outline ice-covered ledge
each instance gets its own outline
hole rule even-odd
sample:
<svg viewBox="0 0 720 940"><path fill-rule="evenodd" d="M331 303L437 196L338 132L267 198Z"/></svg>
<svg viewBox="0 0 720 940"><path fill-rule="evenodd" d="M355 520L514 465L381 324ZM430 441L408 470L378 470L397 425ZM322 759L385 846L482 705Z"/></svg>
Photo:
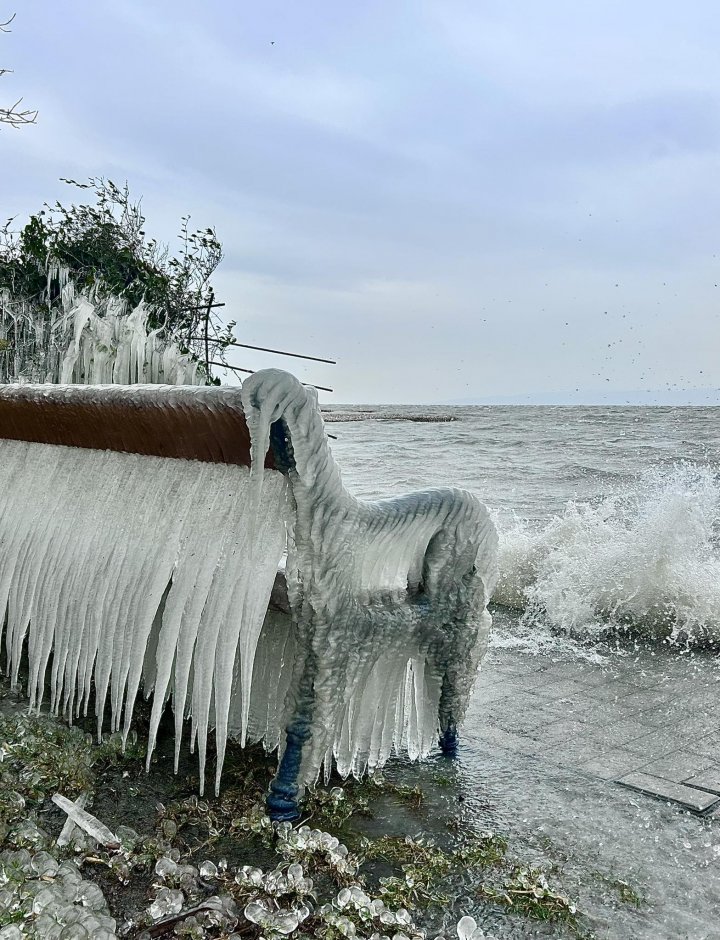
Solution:
<svg viewBox="0 0 720 940"><path fill-rule="evenodd" d="M241 389L141 386L19 386L0 388L0 607L7 612L6 643L11 671L16 681L24 643L28 639L31 705L39 708L49 672L52 709L70 718L88 709L92 687L99 730L109 696L112 728L128 733L139 685L154 695L149 745L151 755L165 702L173 697L178 753L185 716L190 715L203 780L209 728L216 728L218 787L228 734L279 748L281 759L269 802L276 819L295 815L298 794L334 762L343 776L382 766L394 749L420 758L440 740L451 751L491 623L485 607L495 578L496 534L485 510L472 495L453 489L434 489L373 503L360 502L345 490L328 445L315 395L287 373L267 369L247 380ZM287 605L271 597L280 559L286 550Z"/></svg>

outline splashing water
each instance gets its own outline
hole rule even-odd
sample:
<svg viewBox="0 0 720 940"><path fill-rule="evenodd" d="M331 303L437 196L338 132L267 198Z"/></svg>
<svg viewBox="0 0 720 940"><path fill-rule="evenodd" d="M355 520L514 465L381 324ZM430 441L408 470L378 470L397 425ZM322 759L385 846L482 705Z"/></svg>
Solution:
<svg viewBox="0 0 720 940"><path fill-rule="evenodd" d="M569 502L564 512L537 528L518 520L501 534L500 577L493 599L495 603L524 610L524 624L547 624L569 634L600 637L620 628L642 634L696 642L720 641L720 548L716 537L720 518L720 480L711 470L678 464L670 472L654 470L643 475L632 489L607 496L596 503Z"/></svg>

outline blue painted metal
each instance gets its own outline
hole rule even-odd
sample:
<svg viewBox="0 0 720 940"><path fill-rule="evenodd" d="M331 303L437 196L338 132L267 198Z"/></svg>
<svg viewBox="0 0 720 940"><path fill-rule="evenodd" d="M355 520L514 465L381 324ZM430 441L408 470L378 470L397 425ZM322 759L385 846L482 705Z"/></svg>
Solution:
<svg viewBox="0 0 720 940"><path fill-rule="evenodd" d="M439 707L439 721L441 730L439 745L443 754L449 757L456 756L459 744L459 737L457 725L453 712L454 684L447 672L443 678Z"/></svg>
<svg viewBox="0 0 720 940"><path fill-rule="evenodd" d="M459 745L459 736L457 728L455 724L451 723L442 731L439 741L439 745L442 752L445 756L452 757L456 757Z"/></svg>
<svg viewBox="0 0 720 940"><path fill-rule="evenodd" d="M315 693L314 682L317 671L317 661L312 652L308 652L299 685L295 706L295 715L286 730L286 746L275 777L270 785L270 790L266 802L268 814L273 821L292 821L299 818L298 796L299 790L297 782L301 766L303 745L312 737L312 722Z"/></svg>
<svg viewBox="0 0 720 940"><path fill-rule="evenodd" d="M297 798L299 790L297 780L301 763L303 745L312 736L308 725L303 728L287 728L286 747L276 775L270 786L270 791L266 802L269 816L274 821L293 821L300 817Z"/></svg>
<svg viewBox="0 0 720 940"><path fill-rule="evenodd" d="M292 452L292 448L286 424L282 419L272 423L270 427L270 447L273 457L275 468L286 475L294 467L294 461Z"/></svg>

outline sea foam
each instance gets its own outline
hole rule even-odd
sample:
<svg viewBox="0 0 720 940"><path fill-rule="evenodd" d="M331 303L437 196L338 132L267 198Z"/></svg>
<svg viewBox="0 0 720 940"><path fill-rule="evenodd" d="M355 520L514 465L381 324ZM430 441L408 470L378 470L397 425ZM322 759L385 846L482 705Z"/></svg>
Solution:
<svg viewBox="0 0 720 940"><path fill-rule="evenodd" d="M667 637L676 640L720 642L720 548L717 537L720 526L720 478L709 469L681 465L645 473L633 484L592 503L569 501L563 513L538 526L517 520L500 527L500 578L493 596L494 603L524 610L523 624L546 624L569 634L600 637L620 628L637 634Z"/></svg>

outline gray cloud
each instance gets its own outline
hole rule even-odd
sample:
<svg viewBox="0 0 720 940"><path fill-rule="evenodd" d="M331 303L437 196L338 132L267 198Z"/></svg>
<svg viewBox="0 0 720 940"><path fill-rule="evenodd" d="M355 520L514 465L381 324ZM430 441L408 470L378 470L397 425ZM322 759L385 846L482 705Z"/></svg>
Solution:
<svg viewBox="0 0 720 940"><path fill-rule="evenodd" d="M217 1L201 9L184 1L45 4L27 0L0 51L29 105L41 109L39 125L19 133L0 132L2 211L22 216L65 192L57 177L96 174L129 181L134 192L143 193L151 231L171 241L178 217L189 210L198 225L215 224L227 250L218 285L246 341L337 356L337 368L297 365L302 378L336 387L338 401L418 401L582 390L703 388L718 382L713 353L720 339L716 280L720 199L719 18L713 4L696 1L680 9L664 3L472 3L467 0L347 6L329 3L240 5ZM248 353L235 361L252 369L270 363L269 358Z"/></svg>

